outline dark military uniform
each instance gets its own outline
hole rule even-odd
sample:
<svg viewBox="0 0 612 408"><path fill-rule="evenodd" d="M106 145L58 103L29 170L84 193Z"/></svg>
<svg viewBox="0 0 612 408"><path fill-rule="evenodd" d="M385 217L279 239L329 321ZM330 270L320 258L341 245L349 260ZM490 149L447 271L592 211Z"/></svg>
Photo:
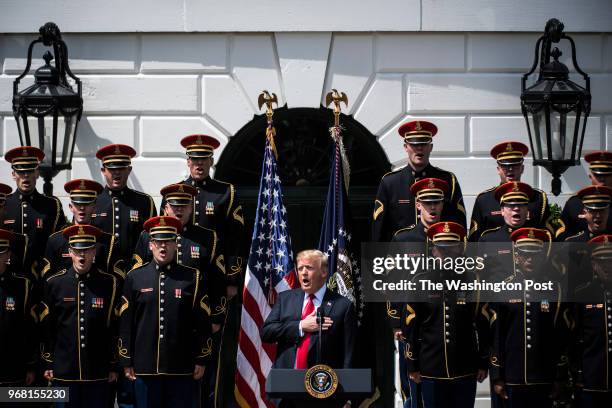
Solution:
<svg viewBox="0 0 612 408"><path fill-rule="evenodd" d="M575 324L571 356L571 362L572 370L576 376L575 383L582 384L582 388L579 397L584 408L612 406L612 325L612 288L605 288L599 279L596 278L578 290L577 297L582 301L574 305L573 319Z"/></svg>
<svg viewBox="0 0 612 408"><path fill-rule="evenodd" d="M53 370L53 384L59 386L69 387L70 399L69 406L106 407L109 403L110 394L108 380L109 372L117 370L115 349L117 328L115 310L118 293L117 279L112 275L95 268L85 274L79 274L71 267L47 278L40 317L44 341L41 350L41 360L47 370Z"/></svg>
<svg viewBox="0 0 612 408"><path fill-rule="evenodd" d="M400 242L423 243L427 244L427 237L424 225L419 221L418 224L414 224L408 227L398 230L394 235L391 242Z"/></svg>
<svg viewBox="0 0 612 408"><path fill-rule="evenodd" d="M99 195L96 201L94 213L92 216L92 225L93 225L114 236L115 241L117 241L117 253L116 258L123 261L127 265L130 261L139 236L143 229L143 225L146 220L156 215L156 209L152 198L147 194L133 190L127 187L119 191L114 191L105 186L104 191Z"/></svg>
<svg viewBox="0 0 612 408"><path fill-rule="evenodd" d="M584 207L582 201L576 193L568 199L561 214L562 227L557 234L561 240L573 236L581 231L588 230L587 222L584 218L578 217L582 214ZM612 231L612 217L609 216L606 230Z"/></svg>
<svg viewBox="0 0 612 408"><path fill-rule="evenodd" d="M424 225L419 221L418 223L402 229L398 230L392 238L392 242L423 243L423 248L422 250L424 254L428 254L429 250L428 241ZM397 329L401 329L401 315L403 304L395 302L387 302L387 316L389 317L392 328Z"/></svg>
<svg viewBox="0 0 612 408"><path fill-rule="evenodd" d="M40 319L43 328L44 338L41 356L48 369L54 370L54 380L77 381L107 381L109 372L113 368L116 334L116 323L114 311L119 294L117 292L117 279L112 275L92 267L90 272L79 274L71 267L60 271L47 279Z"/></svg>
<svg viewBox="0 0 612 408"><path fill-rule="evenodd" d="M473 407L476 393L476 375L479 369L487 370L488 366L489 349L488 316L488 306L466 300L466 293L446 291L429 292L426 302L408 302L402 312L402 332L405 339L405 348L403 352L408 372L419 372L423 378L422 384L425 406L444 407L448 406L463 407ZM429 272L416 275L414 280L425 279L435 281L437 273Z"/></svg>
<svg viewBox="0 0 612 408"><path fill-rule="evenodd" d="M33 305L32 298L32 284L29 279L12 273L7 270L0 277L0 362L0 385L21 385L25 382L26 371L35 371L38 354L38 348L37 335L35 327L35 316L32 310Z"/></svg>
<svg viewBox="0 0 612 408"><path fill-rule="evenodd" d="M244 260L242 256L242 249L244 230L244 221L242 211L242 207L237 200L235 188L232 184L213 179L209 177L202 181L196 181L191 176L179 183L190 185L197 188L197 193L193 205L193 224L217 231L220 243L219 251L224 267L228 285L238 286L243 278L244 268ZM161 208L165 208L165 200L163 200Z"/></svg>
<svg viewBox="0 0 612 408"><path fill-rule="evenodd" d="M13 232L13 238L10 244L11 256L9 262L13 271L22 271L26 269L27 247L28 238L26 235ZM0 228L2 225L0 222Z"/></svg>
<svg viewBox="0 0 612 408"><path fill-rule="evenodd" d="M444 205L442 219L456 222L464 226L466 225L465 212L461 190L454 174L428 164L422 171L416 172L409 166L386 174L381 180L376 197L373 217L372 240L379 242L391 241L394 233L401 228L416 224L418 217L415 204L415 198L409 187L415 182L424 178L436 178L446 181L449 187L449 193Z"/></svg>
<svg viewBox="0 0 612 408"><path fill-rule="evenodd" d="M486 255L486 264L487 268L483 272L488 281L503 279L509 276L513 273L513 258L512 241L510 237L514 229L505 225L485 230L481 235L479 241L484 245L479 246L479 251L483 257Z"/></svg>
<svg viewBox="0 0 612 408"><path fill-rule="evenodd" d="M478 195L474 204L471 218L469 240L472 242L477 242L484 231L496 227L505 225L501 213L499 201L495 197L495 186ZM528 211L527 220L525 224L526 227L545 228L549 230L554 236L555 232L555 228L551 223L551 217L546 193L538 189L534 189L534 195L528 205Z"/></svg>
<svg viewBox="0 0 612 408"><path fill-rule="evenodd" d="M217 234L212 230L194 225L185 225L177 240L176 263L200 270L204 294L208 294L211 307L211 318L213 323L223 324L225 308L225 282L223 274L223 266L220 262L217 250ZM153 255L149 248L150 236L147 231L143 231L138 241L133 258L132 270L138 268L153 260Z"/></svg>
<svg viewBox="0 0 612 408"><path fill-rule="evenodd" d="M58 198L45 196L35 190L31 195L24 195L17 191L8 196L5 206L4 228L27 236L27 250L25 258L25 267L31 271L32 275L36 276L39 264L42 260L47 241L51 234L62 229L66 221L62 206Z"/></svg>
<svg viewBox="0 0 612 408"><path fill-rule="evenodd" d="M120 307L118 311L120 318L120 335L117 349L122 367L133 367L137 377L136 384L137 403L145 403L153 395L160 396L162 406L192 406L195 386L192 377L195 365L204 365L211 359L212 349L210 310L207 297L201 285L200 271L174 262L164 266L151 262L129 272L126 278Z"/></svg>
<svg viewBox="0 0 612 408"><path fill-rule="evenodd" d="M68 240L63 236L62 231L58 231L50 236L45 251L45 256L43 260L43 268L41 274L46 279L56 272L66 269L69 269L72 265L72 260L69 254L69 247ZM116 256L117 248L115 237L108 233L104 233L97 238L96 247L96 266L103 271L113 274L119 279L119 284L125 277L125 272L120 268L119 261Z"/></svg>
<svg viewBox="0 0 612 408"><path fill-rule="evenodd" d="M560 286L556 284L556 288L549 298L538 301L531 301L532 294L525 290L515 292L507 302L498 302L490 305L494 314L492 318L493 344L490 362L490 377L492 382L501 381L505 383L509 398L507 407L552 407L552 400L548 397L554 382L564 380L567 373L567 353L569 330L571 323L570 308L562 302ZM510 282L523 282L520 273L510 278Z"/></svg>

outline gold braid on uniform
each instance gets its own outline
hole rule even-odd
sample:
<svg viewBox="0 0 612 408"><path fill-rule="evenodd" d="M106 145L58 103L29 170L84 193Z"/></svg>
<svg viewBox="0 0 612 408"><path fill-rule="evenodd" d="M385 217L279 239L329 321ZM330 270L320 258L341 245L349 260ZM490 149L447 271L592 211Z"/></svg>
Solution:
<svg viewBox="0 0 612 408"><path fill-rule="evenodd" d="M120 307L118 309L117 308L115 313L117 317L120 317L129 307L129 303L128 299L124 296L122 296L121 299L122 303Z"/></svg>
<svg viewBox="0 0 612 408"><path fill-rule="evenodd" d="M123 357L124 358L131 358L128 354L128 349L124 347L123 348L123 343L121 338L119 338L118 341L118 346L117 348L119 356Z"/></svg>
<svg viewBox="0 0 612 408"><path fill-rule="evenodd" d="M244 226L244 219L242 213L242 206L240 205L236 207L232 213L233 218L237 221L242 225Z"/></svg>
<svg viewBox="0 0 612 408"><path fill-rule="evenodd" d="M384 205L380 200L376 199L375 202L375 209L373 215L373 220L376 221L378 217L384 210Z"/></svg>
<svg viewBox="0 0 612 408"><path fill-rule="evenodd" d="M220 305L215 306L214 311L212 314L213 315L217 315L222 314L225 312L226 308L226 298L227 297L223 296L219 299L221 299Z"/></svg>
<svg viewBox="0 0 612 408"><path fill-rule="evenodd" d="M392 308L391 306L391 302L387 301L386 303L387 311L387 315L392 318L395 319L400 319L399 315L398 317L398 312L397 310Z"/></svg>
<svg viewBox="0 0 612 408"><path fill-rule="evenodd" d="M224 256L223 254L220 254L217 258L216 262L216 266L222 271L225 276L226 273Z"/></svg>
<svg viewBox="0 0 612 408"><path fill-rule="evenodd" d="M408 326L409 326L410 323L416 316L415 310L408 304L406 304L406 311L409 313L405 320L405 325Z"/></svg>
<svg viewBox="0 0 612 408"><path fill-rule="evenodd" d="M200 355L197 356L197 358L207 357L208 356L212 354L212 339L210 338L209 337L206 341L206 343L202 348L200 351Z"/></svg>

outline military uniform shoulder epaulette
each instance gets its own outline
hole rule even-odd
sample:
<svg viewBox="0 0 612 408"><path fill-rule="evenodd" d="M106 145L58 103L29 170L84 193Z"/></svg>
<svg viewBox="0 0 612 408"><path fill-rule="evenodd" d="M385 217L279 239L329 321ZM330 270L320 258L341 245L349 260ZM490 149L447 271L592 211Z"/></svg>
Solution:
<svg viewBox="0 0 612 408"><path fill-rule="evenodd" d="M138 266L131 269L127 272L126 276L134 272L135 271L139 270L147 266L150 262L146 262L141 265Z"/></svg>
<svg viewBox="0 0 612 408"><path fill-rule="evenodd" d="M49 240L50 240L58 236L58 235L62 236L61 235L63 231L64 230L59 230L53 233L49 236Z"/></svg>
<svg viewBox="0 0 612 408"><path fill-rule="evenodd" d="M394 236L397 236L399 233L407 231L410 231L416 227L416 224L412 224L412 225L402 228L398 230L394 233Z"/></svg>
<svg viewBox="0 0 612 408"><path fill-rule="evenodd" d="M65 269L63 269L45 279L48 281L46 282L50 282L53 279L63 275L68 271Z"/></svg>
<svg viewBox="0 0 612 408"><path fill-rule="evenodd" d="M403 167L390 171L384 174L381 178L381 180L388 176L389 175L397 173L403 170L406 166L403 166Z"/></svg>
<svg viewBox="0 0 612 408"><path fill-rule="evenodd" d="M498 230L501 229L502 226L498 226L494 227L487 229L482 232L481 237L488 233L490 233Z"/></svg>
<svg viewBox="0 0 612 408"><path fill-rule="evenodd" d="M477 195L477 199L478 197L479 196L485 194L494 190L498 187L496 186L489 188L481 192Z"/></svg>
<svg viewBox="0 0 612 408"><path fill-rule="evenodd" d="M581 284L576 287L575 292L587 290L586 289L590 286L591 282L586 282Z"/></svg>
<svg viewBox="0 0 612 408"><path fill-rule="evenodd" d="M227 185L233 187L233 184L228 182L217 179L215 179L211 178L210 181L212 182L216 182L218 183Z"/></svg>
<svg viewBox="0 0 612 408"><path fill-rule="evenodd" d="M573 235L566 238L565 241L567 241L573 238L575 238L579 237L583 235L585 231L583 230Z"/></svg>

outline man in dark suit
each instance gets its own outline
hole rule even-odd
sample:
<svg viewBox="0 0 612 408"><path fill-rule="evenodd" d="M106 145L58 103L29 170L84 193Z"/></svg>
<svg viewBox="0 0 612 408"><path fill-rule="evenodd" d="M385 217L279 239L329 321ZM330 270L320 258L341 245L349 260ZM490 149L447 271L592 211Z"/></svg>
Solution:
<svg viewBox="0 0 612 408"><path fill-rule="evenodd" d="M280 293L274 307L263 325L261 337L264 342L277 343L277 355L274 368L287 368L306 369L318 363L326 364L334 368L349 368L353 366L357 326L354 308L349 300L326 288L328 260L325 254L317 250L301 251L297 256L297 269L301 288ZM317 317L317 308L321 308L324 319L322 326L322 344L320 360L316 358L319 340Z"/></svg>

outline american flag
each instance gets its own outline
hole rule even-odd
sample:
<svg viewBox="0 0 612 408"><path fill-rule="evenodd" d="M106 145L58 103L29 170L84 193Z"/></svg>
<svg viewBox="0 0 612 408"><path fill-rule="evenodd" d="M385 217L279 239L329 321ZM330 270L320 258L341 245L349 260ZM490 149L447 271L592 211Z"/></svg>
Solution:
<svg viewBox="0 0 612 408"><path fill-rule="evenodd" d="M272 403L265 398L265 382L275 358L276 348L274 344L262 343L260 336L260 329L270 312L278 293L298 286L286 217L286 209L282 201L281 181L277 173L277 169L272 129L268 127L255 221L243 292L243 303L237 360L235 395L237 403L243 408L274 407Z"/></svg>
<svg viewBox="0 0 612 408"><path fill-rule="evenodd" d="M360 269L355 251L356 243L353 239L351 232L352 219L347 195L348 179L348 163L344 153L344 148L342 142L340 126L334 126L330 130L334 142L332 146L332 158L328 191L319 244L319 249L328 255L328 287L350 300L354 304L359 324L361 323L365 303L362 294Z"/></svg>

